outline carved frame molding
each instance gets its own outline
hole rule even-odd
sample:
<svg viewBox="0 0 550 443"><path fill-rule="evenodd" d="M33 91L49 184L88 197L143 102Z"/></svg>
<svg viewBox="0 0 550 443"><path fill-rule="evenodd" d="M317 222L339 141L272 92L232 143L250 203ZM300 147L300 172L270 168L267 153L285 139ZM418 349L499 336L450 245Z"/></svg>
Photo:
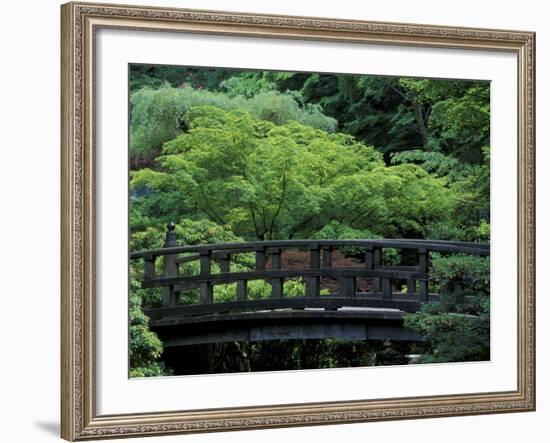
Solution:
<svg viewBox="0 0 550 443"><path fill-rule="evenodd" d="M535 410L535 34L531 32L372 22L350 20L281 16L72 2L62 6L61 70L62 74L61 120L62 158L62 225L61 378L62 437L70 441L103 438L328 424L525 411ZM427 47L462 48L514 52L518 58L518 386L517 391L458 395L315 403L103 416L95 414L94 324L95 282L94 63L94 34L98 28L110 28L162 32L182 32L245 36L422 46Z"/></svg>

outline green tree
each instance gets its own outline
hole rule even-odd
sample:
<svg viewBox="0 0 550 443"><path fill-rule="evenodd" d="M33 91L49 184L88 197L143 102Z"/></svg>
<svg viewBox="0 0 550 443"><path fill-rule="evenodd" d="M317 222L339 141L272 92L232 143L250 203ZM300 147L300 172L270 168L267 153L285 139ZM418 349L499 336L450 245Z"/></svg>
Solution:
<svg viewBox="0 0 550 443"><path fill-rule="evenodd" d="M489 83L483 82L346 75L132 65L130 79L130 149L131 161L130 250L159 248L164 244L165 224L174 221L179 245L242 241L251 239L408 237L488 242L490 232L489 181ZM427 337L420 362L487 360L489 349L488 260L477 262L468 257L433 257L434 291L445 293L441 302L425 306L422 312L407 317L407 325ZM213 353L229 370L260 370L398 363L405 363L408 350L395 343L341 343L329 340L219 345ZM141 267L132 263L130 310L131 376L167 375L171 371L162 364L162 344L149 328L141 306L159 306L161 290L140 290ZM258 281L249 283L250 299L269 297L271 290L269 283ZM231 259L234 271L254 269L253 255L241 254ZM235 299L235 285L216 285L214 292L215 301ZM297 279L284 282L287 296L304 295L304 282ZM466 289L465 300L458 303L451 294L452 282L462 281ZM180 273L196 274L197 263L181 264ZM196 302L196 292L181 293L180 303ZM399 260L390 250L384 260ZM354 255L353 247L343 252Z"/></svg>
<svg viewBox="0 0 550 443"><path fill-rule="evenodd" d="M420 363L439 362L482 361L490 358L490 266L489 258L463 255L455 255L446 257L433 253L431 274L433 289L442 294L441 302L425 304L419 313L405 315L405 326L421 333L428 342L421 351ZM456 284L462 285L464 291L460 299L455 297L454 290Z"/></svg>
<svg viewBox="0 0 550 443"><path fill-rule="evenodd" d="M163 349L162 344L157 335L149 330L148 323L148 318L143 312L142 307L143 297L147 297L146 291L139 289L139 282L137 278L140 272L135 269L131 273L130 306L129 310L130 324L130 338L129 342L130 360L130 377L143 377L168 375L172 372L159 360L162 354Z"/></svg>
<svg viewBox="0 0 550 443"><path fill-rule="evenodd" d="M196 106L186 114L189 130L164 145L163 155L158 158L160 171L145 169L132 173L131 185L134 189L141 186L178 193L191 212L204 216L221 225L229 225L235 234L244 238L265 239L307 237L333 220L349 227L385 236L410 234L421 235L427 222L445 218L453 204L453 194L446 189L442 180L432 176L421 168L411 164L386 167L379 153L344 134L333 134L294 122L280 125L257 119L247 112L237 111L230 112L211 106Z"/></svg>
<svg viewBox="0 0 550 443"><path fill-rule="evenodd" d="M340 131L348 133L384 153L397 152L419 149L425 151L439 151L469 163L482 163L481 147L489 143L489 83L472 81L402 78L359 75L310 74L298 88L305 102L320 104L325 114L337 118Z"/></svg>
<svg viewBox="0 0 550 443"><path fill-rule="evenodd" d="M130 156L134 168L146 164L150 165L154 156L158 155L160 148L164 142L168 141L187 130L189 123L185 117L193 106L209 105L228 110L244 110L259 118L270 121L276 124L284 124L292 121L296 121L332 132L336 126L335 120L322 114L319 107L314 105L302 106L292 95L280 93L276 91L269 91L260 93L251 98L246 98L242 96L231 97L223 93L195 89L191 87L175 88L165 85L156 89L144 88L133 93L130 98L131 112L130 147Z"/></svg>
<svg viewBox="0 0 550 443"><path fill-rule="evenodd" d="M197 89L201 89L218 90L220 85L224 80L232 77L241 72L232 69L187 67L177 66L169 66L138 64L130 64L130 92L132 93L144 88L151 88L156 89L166 84L173 87L177 87L190 86Z"/></svg>

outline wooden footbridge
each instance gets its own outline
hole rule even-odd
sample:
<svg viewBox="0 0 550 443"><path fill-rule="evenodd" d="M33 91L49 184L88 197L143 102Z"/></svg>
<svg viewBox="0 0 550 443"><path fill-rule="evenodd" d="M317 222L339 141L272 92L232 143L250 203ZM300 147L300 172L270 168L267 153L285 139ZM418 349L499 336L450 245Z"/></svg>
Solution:
<svg viewBox="0 0 550 443"><path fill-rule="evenodd" d="M430 272L429 259L430 252L467 254L485 256L490 254L489 244L423 240L305 240L265 241L187 246L176 246L175 225L169 224L167 229L165 248L131 253L131 260L142 260L144 264L143 288L163 288L162 306L144 311L150 318L150 328L158 334L165 347L171 347L219 342L286 339L327 338L414 341L422 339L416 333L403 327L403 314L420 310L423 303L439 300L439 294L429 293ZM333 255L343 248L353 248L365 258L357 265L347 267L333 266ZM250 299L247 288L249 281L262 280L271 283L271 297L262 299ZM283 255L292 250L307 251L309 262L297 270L284 266ZM215 302L213 292L214 286L228 283L237 285L235 300ZM288 296L284 291L285 279L301 277L305 282L305 296ZM383 254L385 249L398 250L412 265L384 265ZM240 254L252 254L255 258L254 270L231 271ZM191 304L178 304L181 291L198 290L197 301ZM180 271L183 263L198 262L199 271L194 275L185 275ZM324 295L323 281L338 281L338 291ZM458 280L454 285L454 293L459 300L462 296L462 283ZM357 281L367 282L368 292L358 292ZM162 272L157 272L157 260L162 256ZM217 263L216 272L213 272L213 263Z"/></svg>

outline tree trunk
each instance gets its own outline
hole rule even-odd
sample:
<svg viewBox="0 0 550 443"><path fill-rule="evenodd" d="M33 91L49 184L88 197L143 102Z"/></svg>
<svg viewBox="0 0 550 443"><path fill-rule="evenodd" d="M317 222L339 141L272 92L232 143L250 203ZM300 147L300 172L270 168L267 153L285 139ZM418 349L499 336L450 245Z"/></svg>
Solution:
<svg viewBox="0 0 550 443"><path fill-rule="evenodd" d="M421 104L413 97L413 103L415 118L418 128L422 138L422 144L425 150L431 150L428 145L429 138L429 134L423 112Z"/></svg>

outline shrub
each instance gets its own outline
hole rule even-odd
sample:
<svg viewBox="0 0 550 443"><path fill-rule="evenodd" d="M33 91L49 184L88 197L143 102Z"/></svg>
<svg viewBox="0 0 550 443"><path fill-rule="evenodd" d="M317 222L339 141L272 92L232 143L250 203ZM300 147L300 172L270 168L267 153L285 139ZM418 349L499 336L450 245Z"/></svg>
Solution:
<svg viewBox="0 0 550 443"><path fill-rule="evenodd" d="M441 293L441 301L424 305L419 313L405 315L405 326L422 334L427 341L422 351L419 363L438 362L481 361L490 359L490 261L488 257L479 257L460 254L448 256L433 253L432 262L432 278ZM463 285L465 297L463 301L456 300L451 291L456 283Z"/></svg>
<svg viewBox="0 0 550 443"><path fill-rule="evenodd" d="M240 96L230 97L222 93L194 89L190 87L180 88L174 88L166 85L157 89L144 88L132 94L130 99L131 107L130 153L133 161L142 160L151 161L164 142L169 141L187 129L186 115L193 107L206 105L213 106L226 110L241 110L249 113L258 118L278 124L285 124L291 121L297 121L327 131L335 131L337 123L334 119L323 115L319 107L314 105L302 106L289 94L284 94L274 91L263 92L249 99Z"/></svg>
<svg viewBox="0 0 550 443"><path fill-rule="evenodd" d="M438 286L442 292L449 292L455 284L460 283L467 292L474 294L483 294L488 295L490 288L490 258L484 257L461 254L446 256L433 253L431 259L432 267L431 278L434 284Z"/></svg>

